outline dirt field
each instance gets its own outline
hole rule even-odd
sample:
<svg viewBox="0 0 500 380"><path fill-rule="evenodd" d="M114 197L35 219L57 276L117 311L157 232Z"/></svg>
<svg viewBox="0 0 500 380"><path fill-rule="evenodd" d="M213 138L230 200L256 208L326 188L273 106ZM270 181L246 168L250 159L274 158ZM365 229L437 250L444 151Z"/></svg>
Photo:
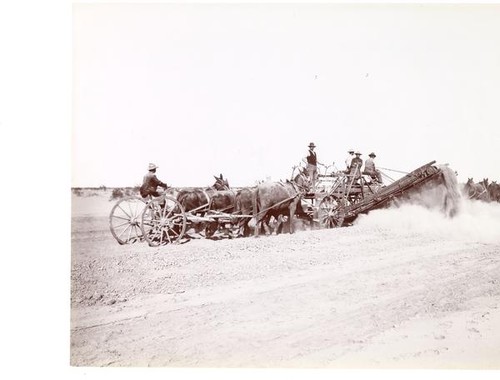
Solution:
<svg viewBox="0 0 500 380"><path fill-rule="evenodd" d="M354 227L329 230L300 231L295 234L216 241L195 240L185 244L151 248L144 243L125 246L117 245L108 228L108 215L114 202L108 202L109 193L91 197L73 197L71 291L71 365L79 366L252 367L363 368L500 369L500 231L500 204L464 203L460 215L450 220L435 212L416 206L404 206L395 210L381 210L361 218Z"/></svg>

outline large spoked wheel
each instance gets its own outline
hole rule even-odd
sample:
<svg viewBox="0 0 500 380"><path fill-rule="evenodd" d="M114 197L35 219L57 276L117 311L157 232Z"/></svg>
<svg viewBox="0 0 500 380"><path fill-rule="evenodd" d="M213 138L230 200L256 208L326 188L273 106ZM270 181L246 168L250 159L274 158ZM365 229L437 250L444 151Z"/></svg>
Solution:
<svg viewBox="0 0 500 380"><path fill-rule="evenodd" d="M320 203L318 209L318 217L319 223L322 228L328 228L341 227L344 221L345 215L344 211L344 207L342 201L336 198L331 196L326 196Z"/></svg>
<svg viewBox="0 0 500 380"><path fill-rule="evenodd" d="M129 244L141 241L143 237L143 233L141 228L142 214L147 203L142 198L136 197L126 197L116 203L112 209L110 214L109 221L110 229L112 234L119 244Z"/></svg>
<svg viewBox="0 0 500 380"><path fill-rule="evenodd" d="M183 206L174 198L166 196L160 200L154 200L147 205L142 216L142 222L141 226L144 237L150 246L157 246L179 242L185 233L187 220Z"/></svg>

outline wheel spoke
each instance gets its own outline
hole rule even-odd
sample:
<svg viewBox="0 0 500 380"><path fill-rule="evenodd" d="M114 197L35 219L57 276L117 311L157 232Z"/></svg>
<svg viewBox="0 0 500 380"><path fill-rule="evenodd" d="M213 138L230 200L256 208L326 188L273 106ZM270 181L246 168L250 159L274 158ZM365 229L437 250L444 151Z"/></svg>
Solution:
<svg viewBox="0 0 500 380"><path fill-rule="evenodd" d="M131 225L131 229L130 227L127 240L127 242L130 241L131 237L131 235L133 227Z"/></svg>
<svg viewBox="0 0 500 380"><path fill-rule="evenodd" d="M160 239L161 241L162 235L162 230L159 225L157 222L154 228L154 238L156 239Z"/></svg>
<svg viewBox="0 0 500 380"><path fill-rule="evenodd" d="M141 232L137 225L134 225L134 230L135 238L139 239L141 235Z"/></svg>
<svg viewBox="0 0 500 380"><path fill-rule="evenodd" d="M117 236L120 237L130 228L131 228L131 226L129 223L126 228Z"/></svg>
<svg viewBox="0 0 500 380"><path fill-rule="evenodd" d="M126 222L116 225L112 225L116 228L117 228L121 227L125 225L129 225L130 224L128 220Z"/></svg>
<svg viewBox="0 0 500 380"><path fill-rule="evenodd" d="M165 229L165 233L170 244L172 243L171 238L170 240L170 236L167 229L166 231Z"/></svg>
<svg viewBox="0 0 500 380"><path fill-rule="evenodd" d="M144 237L151 247L157 245L158 233L158 221L156 217L157 210L154 203L148 203L147 207L142 216L142 225ZM150 229L146 229L147 226Z"/></svg>
<svg viewBox="0 0 500 380"><path fill-rule="evenodd" d="M130 215L134 215L132 210L132 206L131 203L133 202L127 202L129 211L130 211Z"/></svg>
<svg viewBox="0 0 500 380"><path fill-rule="evenodd" d="M155 227L151 230L153 231L153 235L151 240L154 241L157 236L158 236L160 232L157 227Z"/></svg>
<svg viewBox="0 0 500 380"><path fill-rule="evenodd" d="M123 212L123 213L129 217L130 218L131 218L131 214L130 216L122 207L121 204L118 204L118 208L120 208Z"/></svg>
<svg viewBox="0 0 500 380"><path fill-rule="evenodd" d="M116 219L126 220L127 222L131 219L129 218L128 218L121 216L117 215L113 215L113 217L111 218Z"/></svg>
<svg viewBox="0 0 500 380"><path fill-rule="evenodd" d="M171 231L171 235L176 238L179 236L178 227L178 225L172 225L169 230Z"/></svg>
<svg viewBox="0 0 500 380"><path fill-rule="evenodd" d="M174 210L174 208L172 208L165 217L165 218L169 218L172 213Z"/></svg>
<svg viewBox="0 0 500 380"><path fill-rule="evenodd" d="M159 245L163 245L163 240L164 230L160 228L159 231L160 240Z"/></svg>

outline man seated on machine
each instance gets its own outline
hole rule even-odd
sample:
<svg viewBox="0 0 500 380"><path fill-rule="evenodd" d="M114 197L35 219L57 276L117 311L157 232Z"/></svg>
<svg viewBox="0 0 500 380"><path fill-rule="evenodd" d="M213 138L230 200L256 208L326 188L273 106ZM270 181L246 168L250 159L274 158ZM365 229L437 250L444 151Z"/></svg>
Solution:
<svg viewBox="0 0 500 380"><path fill-rule="evenodd" d="M374 182L377 182L381 184L383 183L381 172L375 167L374 158L377 156L373 152L369 154L370 158L366 160L364 169L363 174L369 175Z"/></svg>

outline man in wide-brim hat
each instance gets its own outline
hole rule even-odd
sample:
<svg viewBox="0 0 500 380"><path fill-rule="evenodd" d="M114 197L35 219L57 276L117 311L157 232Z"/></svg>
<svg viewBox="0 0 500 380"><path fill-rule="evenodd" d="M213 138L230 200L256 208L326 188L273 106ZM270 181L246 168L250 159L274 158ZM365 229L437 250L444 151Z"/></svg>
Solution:
<svg viewBox="0 0 500 380"><path fill-rule="evenodd" d="M150 196L157 197L161 195L156 188L159 186L167 190L168 185L157 178L156 173L158 166L153 163L149 163L148 167L148 171L143 178L143 183L140 188L140 193L143 198Z"/></svg>
<svg viewBox="0 0 500 380"><path fill-rule="evenodd" d="M369 175L372 179L382 184L383 182L381 172L377 169L376 168L375 164L374 159L377 155L373 152L369 154L370 158L366 160L364 169L363 174Z"/></svg>
<svg viewBox="0 0 500 380"><path fill-rule="evenodd" d="M312 142L308 145L309 149L308 154L303 160L307 165L306 169L310 180L313 187L314 187L316 181L318 176L317 166L318 164L317 155L314 149L316 147L314 143Z"/></svg>
<svg viewBox="0 0 500 380"><path fill-rule="evenodd" d="M361 168L363 165L363 161L360 156L362 154L358 151L355 152L355 157L351 160L350 173L352 175L356 175L356 178L360 177L361 173Z"/></svg>

